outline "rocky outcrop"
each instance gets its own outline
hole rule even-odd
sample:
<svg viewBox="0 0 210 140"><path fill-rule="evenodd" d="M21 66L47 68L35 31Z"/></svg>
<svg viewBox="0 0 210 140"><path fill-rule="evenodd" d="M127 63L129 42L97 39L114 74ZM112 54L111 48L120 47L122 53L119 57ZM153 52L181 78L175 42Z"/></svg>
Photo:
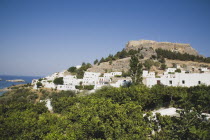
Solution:
<svg viewBox="0 0 210 140"><path fill-rule="evenodd" d="M148 40L140 40L138 41L129 41L126 45L126 46L125 50L130 51L128 50L135 49L133 50L144 49L154 49L154 50L159 48L172 51L174 52L187 53L191 55L199 55L197 51L190 46L190 44L175 43L165 42L159 42Z"/></svg>
<svg viewBox="0 0 210 140"><path fill-rule="evenodd" d="M112 64L108 63L110 62L104 62L99 64L101 65L97 65L97 64L88 69L87 71L92 72L98 72L102 73L106 72L110 72L114 71L112 72L123 71L128 71L130 67L129 68L130 58L129 56L128 58L120 59L117 60L112 62Z"/></svg>

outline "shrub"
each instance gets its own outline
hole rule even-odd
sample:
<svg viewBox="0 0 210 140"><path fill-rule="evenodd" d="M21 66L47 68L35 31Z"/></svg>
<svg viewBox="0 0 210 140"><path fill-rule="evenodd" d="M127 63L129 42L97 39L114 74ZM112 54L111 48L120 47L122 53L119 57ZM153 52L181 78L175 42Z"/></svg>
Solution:
<svg viewBox="0 0 210 140"><path fill-rule="evenodd" d="M83 89L83 86L81 85L77 86L79 85L76 85L75 88L81 90Z"/></svg>
<svg viewBox="0 0 210 140"><path fill-rule="evenodd" d="M36 86L37 84L37 88L39 88L43 85L42 84L41 82L37 82Z"/></svg>
<svg viewBox="0 0 210 140"><path fill-rule="evenodd" d="M121 75L116 75L113 77L121 77Z"/></svg>
<svg viewBox="0 0 210 140"><path fill-rule="evenodd" d="M56 78L53 82L54 84L59 85L63 85L64 81L63 82L63 77L58 77L60 78Z"/></svg>
<svg viewBox="0 0 210 140"><path fill-rule="evenodd" d="M90 90L94 89L94 85L87 85L85 86L84 87L85 90Z"/></svg>
<svg viewBox="0 0 210 140"><path fill-rule="evenodd" d="M175 72L181 73L181 69L176 69Z"/></svg>
<svg viewBox="0 0 210 140"><path fill-rule="evenodd" d="M76 72L77 68L75 67L70 67L68 70L69 72L74 73Z"/></svg>

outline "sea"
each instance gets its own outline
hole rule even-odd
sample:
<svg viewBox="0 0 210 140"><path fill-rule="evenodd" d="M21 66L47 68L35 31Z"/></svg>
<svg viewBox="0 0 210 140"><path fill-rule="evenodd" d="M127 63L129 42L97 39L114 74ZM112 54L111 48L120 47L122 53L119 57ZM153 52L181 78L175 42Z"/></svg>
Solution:
<svg viewBox="0 0 210 140"><path fill-rule="evenodd" d="M0 85L0 89L1 89L12 86L12 85L16 85L23 84L31 83L33 79L38 79L42 77L34 76L14 76L4 75L0 75L0 80L1 78ZM9 82L5 80L14 80L16 79L21 79L25 81L26 82ZM0 92L0 96L4 93L6 92Z"/></svg>

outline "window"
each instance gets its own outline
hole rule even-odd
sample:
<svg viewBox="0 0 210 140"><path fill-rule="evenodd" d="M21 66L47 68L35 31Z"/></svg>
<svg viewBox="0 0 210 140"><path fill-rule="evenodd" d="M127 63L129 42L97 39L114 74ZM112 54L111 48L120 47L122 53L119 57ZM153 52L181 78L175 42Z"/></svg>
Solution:
<svg viewBox="0 0 210 140"><path fill-rule="evenodd" d="M182 84L185 84L185 80L182 80Z"/></svg>
<svg viewBox="0 0 210 140"><path fill-rule="evenodd" d="M198 81L199 86L201 83L201 81Z"/></svg>
<svg viewBox="0 0 210 140"><path fill-rule="evenodd" d="M169 84L172 84L172 81L170 79Z"/></svg>
<svg viewBox="0 0 210 140"><path fill-rule="evenodd" d="M160 85L161 84L160 80L157 80L157 84Z"/></svg>

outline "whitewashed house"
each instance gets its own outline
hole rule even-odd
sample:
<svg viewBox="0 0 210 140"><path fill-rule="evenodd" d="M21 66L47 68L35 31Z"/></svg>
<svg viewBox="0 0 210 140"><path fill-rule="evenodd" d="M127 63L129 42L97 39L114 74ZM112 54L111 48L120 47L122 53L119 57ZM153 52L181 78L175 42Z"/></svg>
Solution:
<svg viewBox="0 0 210 140"><path fill-rule="evenodd" d="M44 86L44 87L49 88L55 89L57 86L52 82L47 82Z"/></svg>
<svg viewBox="0 0 210 140"><path fill-rule="evenodd" d="M104 77L110 77L108 78L113 77L117 75L120 76L122 75L122 72L112 72L110 73L104 73Z"/></svg>
<svg viewBox="0 0 210 140"><path fill-rule="evenodd" d="M210 72L208 68L206 67L201 67L200 70L201 73L209 73Z"/></svg>
<svg viewBox="0 0 210 140"><path fill-rule="evenodd" d="M120 76L122 75L122 72L111 72L111 74L113 77L117 75Z"/></svg>
<svg viewBox="0 0 210 140"><path fill-rule="evenodd" d="M78 85L79 84L77 79L76 76L77 75L68 75L63 77L64 85Z"/></svg>
<svg viewBox="0 0 210 140"><path fill-rule="evenodd" d="M72 90L76 90L75 85L57 85L57 90L65 90L63 91Z"/></svg>
<svg viewBox="0 0 210 140"><path fill-rule="evenodd" d="M84 75L83 79L83 83L81 84L86 85L96 85L96 84L98 81L99 77L101 74L102 73L89 72L85 72Z"/></svg>
<svg viewBox="0 0 210 140"><path fill-rule="evenodd" d="M176 68L169 68L167 69L166 69L165 73L176 73L174 72L178 69Z"/></svg>
<svg viewBox="0 0 210 140"><path fill-rule="evenodd" d="M188 87L195 86L203 84L208 85L210 85L210 73L183 73L185 72L179 73L173 73L171 70L172 74L165 72L161 77L157 78L155 76L151 76L148 72L148 75L146 75L146 72L142 72L144 73L143 78L143 82L146 86L151 87L157 84L161 84L169 86L177 86Z"/></svg>

